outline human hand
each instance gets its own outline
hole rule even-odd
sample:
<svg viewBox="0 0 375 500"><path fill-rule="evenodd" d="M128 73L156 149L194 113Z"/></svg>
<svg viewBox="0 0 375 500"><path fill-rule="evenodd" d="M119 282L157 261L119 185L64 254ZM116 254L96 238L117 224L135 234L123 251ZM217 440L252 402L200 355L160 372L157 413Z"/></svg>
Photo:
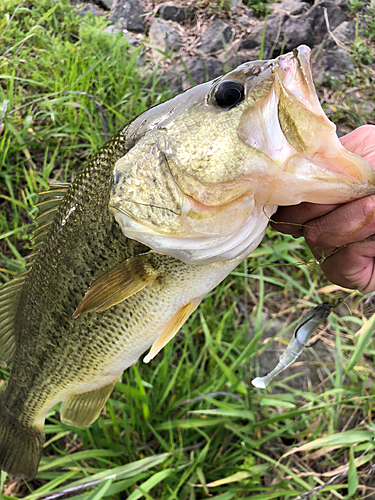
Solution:
<svg viewBox="0 0 375 500"><path fill-rule="evenodd" d="M273 228L283 233L291 234L295 237L304 236L315 258L321 262L321 268L329 280L344 287L357 289L364 293L375 291L375 194L343 205L319 205L307 203L289 207L280 207L273 217ZM339 139L346 149L366 159L375 170L375 126L366 125Z"/></svg>

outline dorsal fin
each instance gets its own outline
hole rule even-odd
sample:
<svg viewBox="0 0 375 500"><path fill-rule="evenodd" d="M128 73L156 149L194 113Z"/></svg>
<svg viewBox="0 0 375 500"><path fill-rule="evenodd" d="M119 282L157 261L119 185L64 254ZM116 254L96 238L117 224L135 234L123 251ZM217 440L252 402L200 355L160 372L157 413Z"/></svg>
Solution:
<svg viewBox="0 0 375 500"><path fill-rule="evenodd" d="M26 266L26 271L0 287L0 366L5 366L11 362L15 351L15 325L17 310L19 299L28 269L31 266L30 261ZM39 214L36 220L38 227L34 232L33 243L34 243L33 252L30 257L31 263L46 234L49 225L52 221L59 207L61 202L70 186L69 183L52 182L50 186L50 190L39 192L39 203L36 205L39 209Z"/></svg>
<svg viewBox="0 0 375 500"><path fill-rule="evenodd" d="M57 182L54 181L50 183L50 188L45 191L41 191L39 194L39 201L37 205L36 205L39 209L38 218L45 212L50 210L54 208L57 209L65 195L71 184L67 183Z"/></svg>
<svg viewBox="0 0 375 500"><path fill-rule="evenodd" d="M5 366L11 362L15 351L15 337L14 332L17 309L19 298L25 278L27 272L24 272L12 280L6 283L0 287L0 365Z"/></svg>
<svg viewBox="0 0 375 500"><path fill-rule="evenodd" d="M39 210L38 215L35 220L37 222L38 226L34 232L33 241L34 246L33 251L30 257L32 261L47 233L49 226L53 220L66 193L72 184L68 183L65 183L53 181L50 185L50 189L39 193L39 203L36 205Z"/></svg>

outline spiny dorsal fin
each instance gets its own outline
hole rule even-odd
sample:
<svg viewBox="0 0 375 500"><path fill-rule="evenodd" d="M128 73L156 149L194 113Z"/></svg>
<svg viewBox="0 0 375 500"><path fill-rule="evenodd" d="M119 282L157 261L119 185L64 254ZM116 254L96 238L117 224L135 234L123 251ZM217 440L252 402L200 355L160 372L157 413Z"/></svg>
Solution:
<svg viewBox="0 0 375 500"><path fill-rule="evenodd" d="M5 366L11 362L15 351L15 334L14 334L17 309L19 298L25 278L26 274L25 272L1 286L0 291L0 365Z"/></svg>
<svg viewBox="0 0 375 500"><path fill-rule="evenodd" d="M30 259L33 260L39 248L47 233L49 227L53 220L66 193L72 184L68 183L65 183L53 181L50 184L50 189L39 193L39 203L36 205L39 210L38 215L35 220L37 222L38 226L34 232L33 242L34 246Z"/></svg>
<svg viewBox="0 0 375 500"><path fill-rule="evenodd" d="M89 312L96 312L103 311L125 300L141 290L151 283L157 278L157 274L151 274L147 268L147 264L150 258L151 253L147 253L136 256L118 264L104 273L92 284L74 313L73 318Z"/></svg>
<svg viewBox="0 0 375 500"><path fill-rule="evenodd" d="M38 218L47 211L53 209L57 210L68 189L69 189L71 185L70 183L66 183L51 181L49 190L39 192L39 201L37 206L39 210Z"/></svg>
<svg viewBox="0 0 375 500"><path fill-rule="evenodd" d="M26 265L26 271L0 287L0 365L5 366L11 362L15 351L15 325L18 302L30 263ZM39 193L39 202L37 206L39 209L39 214L36 219L38 226L34 234L33 240L34 244L33 252L30 258L31 262L45 236L48 226L52 221L61 202L70 186L71 185L66 183L55 182L51 185L49 190Z"/></svg>
<svg viewBox="0 0 375 500"><path fill-rule="evenodd" d="M39 201L37 205L39 212L36 221L38 224L38 230L42 227L52 221L66 193L72 184L68 183L64 183L52 181L54 182L50 184L49 190L39 192Z"/></svg>

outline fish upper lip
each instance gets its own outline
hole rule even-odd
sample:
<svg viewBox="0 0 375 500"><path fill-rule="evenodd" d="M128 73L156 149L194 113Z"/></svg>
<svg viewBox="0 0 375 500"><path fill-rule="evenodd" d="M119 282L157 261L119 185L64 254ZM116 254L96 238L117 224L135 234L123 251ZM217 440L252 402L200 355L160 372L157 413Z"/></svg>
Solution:
<svg viewBox="0 0 375 500"><path fill-rule="evenodd" d="M286 88L300 100L310 109L318 114L322 113L321 112L320 104L317 97L313 81L310 59L311 59L311 49L304 45L302 45L290 52L279 56L272 60L259 61L259 72L255 73L248 70L244 83L246 91L246 98L250 95L257 86L261 85L263 80L269 80L271 85L271 81L279 80L283 84L285 83Z"/></svg>

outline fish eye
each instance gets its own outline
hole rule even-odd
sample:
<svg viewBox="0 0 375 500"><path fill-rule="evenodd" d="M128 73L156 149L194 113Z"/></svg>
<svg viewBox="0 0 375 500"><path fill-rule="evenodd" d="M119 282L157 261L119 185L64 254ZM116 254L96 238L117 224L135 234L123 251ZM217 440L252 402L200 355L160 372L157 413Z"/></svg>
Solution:
<svg viewBox="0 0 375 500"><path fill-rule="evenodd" d="M231 108L239 104L245 97L244 92L244 86L240 83L236 81L227 80L220 83L217 87L215 93L215 97L216 103L219 107L226 108Z"/></svg>

